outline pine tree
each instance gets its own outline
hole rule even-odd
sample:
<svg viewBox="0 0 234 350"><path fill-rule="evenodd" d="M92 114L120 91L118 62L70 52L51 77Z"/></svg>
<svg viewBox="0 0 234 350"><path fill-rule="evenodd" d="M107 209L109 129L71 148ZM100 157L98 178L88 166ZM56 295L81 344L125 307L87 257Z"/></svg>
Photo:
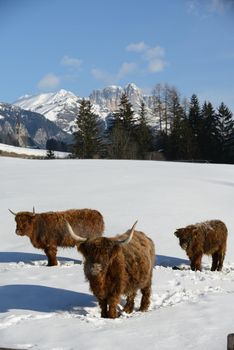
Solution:
<svg viewBox="0 0 234 350"><path fill-rule="evenodd" d="M171 93L172 93L171 97L170 112L172 116L170 135L168 137L167 147L166 152L167 156L171 159L181 160L190 159L192 158L193 145L192 138L193 140L192 133L192 129L188 120L186 116L186 112L181 105L178 93L172 90Z"/></svg>
<svg viewBox="0 0 234 350"><path fill-rule="evenodd" d="M74 151L77 156L84 159L87 158L93 158L99 154L101 148L101 144L100 131L98 125L98 118L92 111L92 106L89 100L82 99L80 103L79 114L76 120L76 123L78 131L74 132L75 142Z"/></svg>
<svg viewBox="0 0 234 350"><path fill-rule="evenodd" d="M189 121L194 132L198 134L200 125L201 117L199 101L197 95L193 94L191 97L190 101L189 112Z"/></svg>
<svg viewBox="0 0 234 350"><path fill-rule="evenodd" d="M220 144L218 130L218 120L214 109L211 103L209 102L204 102L201 112L202 120L202 127L200 133L200 145L201 155L202 159L205 159L211 161L218 161L220 152Z"/></svg>
<svg viewBox="0 0 234 350"><path fill-rule="evenodd" d="M47 151L46 156L47 159L55 159L55 154L54 152L56 148L57 141L54 139L48 139L46 143L46 147Z"/></svg>
<svg viewBox="0 0 234 350"><path fill-rule="evenodd" d="M134 112L132 106L132 104L130 103L128 98L126 94L124 92L120 98L119 109L116 114L116 116L117 120L121 121L123 126L125 130L131 134L132 133L135 122L134 117Z"/></svg>
<svg viewBox="0 0 234 350"><path fill-rule="evenodd" d="M53 150L51 149L47 149L46 158L49 159L55 159L55 155Z"/></svg>
<svg viewBox="0 0 234 350"><path fill-rule="evenodd" d="M142 101L139 113L138 123L135 128L135 135L136 141L138 145L138 152L140 159L144 159L146 155L146 153L152 150L152 134L149 126L147 122L146 111L145 105Z"/></svg>
<svg viewBox="0 0 234 350"><path fill-rule="evenodd" d="M127 94L123 93L120 99L119 108L113 115L112 122L107 133L109 141L109 157L117 159L131 159L137 157L137 146L134 137L135 125L134 112L131 104L128 99Z"/></svg>
<svg viewBox="0 0 234 350"><path fill-rule="evenodd" d="M201 157L201 153L199 145L200 141L202 125L202 121L200 108L199 101L197 95L193 94L191 97L190 101L188 117L189 123L192 130L192 134L191 145L192 145L191 152L191 158L195 159L199 159Z"/></svg>
<svg viewBox="0 0 234 350"><path fill-rule="evenodd" d="M219 138L221 146L221 159L219 159L223 162L228 162L232 161L233 144L234 144L233 138L234 128L234 123L232 117L232 113L224 103L222 102L218 109L217 115L218 121L218 128Z"/></svg>

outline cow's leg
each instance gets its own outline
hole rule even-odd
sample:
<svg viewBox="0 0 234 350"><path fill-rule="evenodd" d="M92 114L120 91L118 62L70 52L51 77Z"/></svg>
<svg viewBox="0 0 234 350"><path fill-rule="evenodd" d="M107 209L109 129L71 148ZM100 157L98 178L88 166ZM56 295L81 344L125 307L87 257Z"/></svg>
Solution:
<svg viewBox="0 0 234 350"><path fill-rule="evenodd" d="M149 287L146 287L142 289L141 290L142 296L140 308L139 310L142 311L147 311L150 304L151 287L152 286L147 286Z"/></svg>
<svg viewBox="0 0 234 350"><path fill-rule="evenodd" d="M222 251L218 253L218 260L217 271L221 271L223 266L223 262L225 257L225 251Z"/></svg>
<svg viewBox="0 0 234 350"><path fill-rule="evenodd" d="M201 266L202 254L198 254L192 258L191 259L191 268L193 271L197 271L197 270L201 271Z"/></svg>
<svg viewBox="0 0 234 350"><path fill-rule="evenodd" d="M132 313L134 308L134 301L136 294L135 292L132 293L127 296L127 301L124 307L123 311L127 313Z"/></svg>
<svg viewBox="0 0 234 350"><path fill-rule="evenodd" d="M195 271L195 266L194 261L195 260L191 259L191 264L190 264L192 272L193 271Z"/></svg>
<svg viewBox="0 0 234 350"><path fill-rule="evenodd" d="M99 300L99 305L101 309L101 317L106 318L108 317L107 308L107 300L105 299L103 300Z"/></svg>
<svg viewBox="0 0 234 350"><path fill-rule="evenodd" d="M108 301L109 309L107 313L109 318L117 318L118 316L117 310L117 306L120 300L120 296L119 295L117 296L113 296L109 298L108 297Z"/></svg>
<svg viewBox="0 0 234 350"><path fill-rule="evenodd" d="M211 271L216 271L218 265L218 261L219 257L218 252L214 252L216 253L212 254L212 262Z"/></svg>
<svg viewBox="0 0 234 350"><path fill-rule="evenodd" d="M48 262L47 266L54 266L58 264L57 261L56 257L57 251L57 247L55 246L47 246L44 250L44 251L48 258Z"/></svg>

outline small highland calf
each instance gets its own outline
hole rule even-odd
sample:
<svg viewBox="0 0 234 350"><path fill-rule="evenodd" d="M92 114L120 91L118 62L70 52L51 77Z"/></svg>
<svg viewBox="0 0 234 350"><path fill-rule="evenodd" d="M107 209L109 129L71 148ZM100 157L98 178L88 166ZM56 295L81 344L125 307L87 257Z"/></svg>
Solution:
<svg viewBox="0 0 234 350"><path fill-rule="evenodd" d="M48 258L48 266L52 266L57 265L56 255L58 246L63 247L73 247L77 245L77 242L68 234L66 222L68 222L72 225L74 232L83 237L88 237L101 236L104 230L104 221L102 216L98 211L89 209L78 209L56 212L35 213L33 208L33 212L21 212L15 213L10 210L13 215L15 215L16 227L16 234L21 236L25 235L29 237L33 246L39 249L43 249Z"/></svg>
<svg viewBox="0 0 234 350"><path fill-rule="evenodd" d="M227 227L222 221L218 220L212 220L190 225L184 228L176 229L175 236L179 238L179 242L182 249L184 249L191 262L191 269L196 271L197 270L201 270L201 262L203 254L212 255L212 262L211 271L221 271L223 266L224 257L225 257L227 237Z"/></svg>
<svg viewBox="0 0 234 350"><path fill-rule="evenodd" d="M84 257L84 272L86 277L90 284L90 288L98 300L101 310L101 316L107 318L116 318L118 315L117 310L117 306L120 302L121 295L127 295L127 301L124 307L123 311L130 314L134 308L134 300L137 292L140 288L142 295L140 311L147 311L150 301L152 277L152 273L155 261L155 250L153 241L142 232L134 231L136 223L133 225L132 229L121 235L111 238L101 237L86 239L75 235L73 229L68 222L67 227L71 235L78 243L78 249Z"/></svg>

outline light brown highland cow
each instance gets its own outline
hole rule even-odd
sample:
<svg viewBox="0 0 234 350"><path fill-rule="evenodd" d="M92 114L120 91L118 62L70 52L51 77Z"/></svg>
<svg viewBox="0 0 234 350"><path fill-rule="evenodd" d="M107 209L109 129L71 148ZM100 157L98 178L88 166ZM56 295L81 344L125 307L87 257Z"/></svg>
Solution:
<svg viewBox="0 0 234 350"><path fill-rule="evenodd" d="M203 254L212 255L212 262L211 271L221 271L223 266L224 257L225 257L227 237L227 227L222 221L218 220L212 220L190 225L184 228L176 229L175 236L179 238L180 247L185 250L191 262L191 269L196 271L197 270L201 270L201 262Z"/></svg>
<svg viewBox="0 0 234 350"><path fill-rule="evenodd" d="M124 307L123 311L130 314L134 308L134 300L137 292L140 288L142 295L140 311L147 311L150 303L152 273L155 260L155 251L153 241L142 232L134 231L136 222L132 228L124 234L113 238L101 237L86 239L76 236L70 224L68 224L68 230L73 238L78 241L78 250L84 255L84 272L86 277L90 284L90 288L98 300L101 310L101 317L114 318L118 317L117 306L120 303L121 295L127 295L127 301Z"/></svg>
<svg viewBox="0 0 234 350"><path fill-rule="evenodd" d="M15 215L16 227L16 234L21 236L25 235L29 237L33 246L39 249L43 249L48 258L48 266L52 266L57 265L56 255L58 246L63 247L73 247L78 243L68 234L66 222L70 223L74 229L75 232L82 237L88 237L101 236L104 230L104 223L102 215L98 211L90 209L78 209L56 212L35 213L34 208L32 212L21 212L15 213L10 210L13 215Z"/></svg>

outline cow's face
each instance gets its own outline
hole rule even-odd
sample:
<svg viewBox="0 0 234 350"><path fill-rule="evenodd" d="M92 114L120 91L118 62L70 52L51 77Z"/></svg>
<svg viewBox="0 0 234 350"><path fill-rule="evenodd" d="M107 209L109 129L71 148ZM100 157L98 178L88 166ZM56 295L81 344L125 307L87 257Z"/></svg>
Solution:
<svg viewBox="0 0 234 350"><path fill-rule="evenodd" d="M23 212L16 214L15 218L16 224L16 234L21 236L28 235L26 236L31 236L33 231L33 226L35 219L35 214L28 212Z"/></svg>
<svg viewBox="0 0 234 350"><path fill-rule="evenodd" d="M99 277L103 275L108 271L108 267L113 260L117 253L119 249L119 245L114 242L110 239L105 237L97 237L99 238L92 239L80 245L79 250L83 254L85 259L84 268L87 278Z"/></svg>
<svg viewBox="0 0 234 350"><path fill-rule="evenodd" d="M177 229L175 233L174 232L175 236L179 238L179 243L182 249L186 251L189 247L190 244L192 240L196 235L196 228L191 226L187 226L189 227Z"/></svg>
<svg viewBox="0 0 234 350"><path fill-rule="evenodd" d="M109 266L113 263L114 259L120 254L121 247L127 245L132 239L137 221L136 221L130 230L129 230L124 234L114 238L98 237L91 239L84 238L79 236L75 234L70 224L66 221L67 228L69 233L74 240L78 242L77 246L78 250L82 253L85 259L84 268L86 277L90 280L94 280L93 277L97 277L97 280L101 281L105 275L107 271Z"/></svg>

